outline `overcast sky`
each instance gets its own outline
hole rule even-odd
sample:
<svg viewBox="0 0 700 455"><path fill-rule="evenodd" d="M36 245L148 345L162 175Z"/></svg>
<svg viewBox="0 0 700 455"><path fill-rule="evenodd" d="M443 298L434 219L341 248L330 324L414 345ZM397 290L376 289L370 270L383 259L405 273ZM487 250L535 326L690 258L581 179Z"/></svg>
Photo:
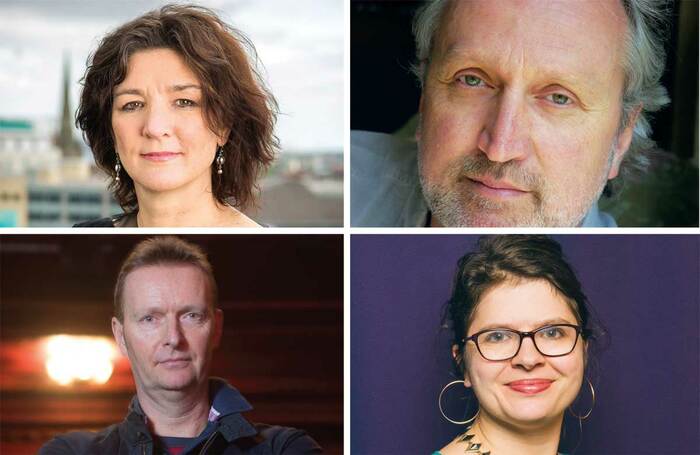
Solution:
<svg viewBox="0 0 700 455"><path fill-rule="evenodd" d="M343 0L198 0L192 2L215 9L226 22L244 32L254 43L264 67L268 82L279 103L282 113L278 119L277 131L285 150L307 151L329 149L342 150L343 140ZM72 108L76 110L80 87L78 81L83 75L87 58L107 31L143 13L169 2L152 0L0 0L0 100L0 118L39 119L57 117L61 109L62 59L65 52L70 55Z"/></svg>

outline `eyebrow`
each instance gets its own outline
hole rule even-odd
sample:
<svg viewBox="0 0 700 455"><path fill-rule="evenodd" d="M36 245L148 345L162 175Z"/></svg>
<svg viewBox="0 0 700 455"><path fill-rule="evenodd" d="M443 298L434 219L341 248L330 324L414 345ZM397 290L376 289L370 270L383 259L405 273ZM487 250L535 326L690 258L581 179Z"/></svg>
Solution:
<svg viewBox="0 0 700 455"><path fill-rule="evenodd" d="M201 91L201 85L196 84L187 83L189 84L176 84L168 87L168 92L174 93L175 92L179 92L190 89L196 89ZM133 88L126 88L115 91L114 98L123 95L134 95L143 97L144 93L142 90Z"/></svg>
<svg viewBox="0 0 700 455"><path fill-rule="evenodd" d="M568 324L577 325L579 322L573 322L563 318L552 318L542 321L538 321L535 325L530 331L534 331L540 328L551 325L562 324ZM506 324L490 324L478 330L474 331L474 333L480 332L485 330L498 329L503 329L518 330L511 324L504 323Z"/></svg>
<svg viewBox="0 0 700 455"><path fill-rule="evenodd" d="M458 43L454 43L447 48L437 61L438 68L445 68L464 61L472 62L477 66L500 69L500 65L498 58L484 52L482 52L480 48ZM542 79L553 79L569 85L590 88L590 79L595 78L595 74L587 75L587 77L577 77L571 70L563 72L559 69L544 65L537 66L538 77Z"/></svg>

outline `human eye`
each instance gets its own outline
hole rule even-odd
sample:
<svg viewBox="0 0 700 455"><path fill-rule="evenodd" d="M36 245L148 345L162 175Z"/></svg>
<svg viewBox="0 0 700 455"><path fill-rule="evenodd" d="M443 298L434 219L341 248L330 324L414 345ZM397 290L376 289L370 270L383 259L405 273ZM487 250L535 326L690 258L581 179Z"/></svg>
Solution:
<svg viewBox="0 0 700 455"><path fill-rule="evenodd" d="M546 96L545 95L545 99L558 106L568 106L573 104L573 99L566 95L559 93L553 93Z"/></svg>
<svg viewBox="0 0 700 455"><path fill-rule="evenodd" d="M471 74L464 74L457 77L458 82L469 87L474 87L487 86L483 79L475 75Z"/></svg>
<svg viewBox="0 0 700 455"><path fill-rule="evenodd" d="M153 324L156 320L155 316L150 314L149 314L140 318L140 322L148 324Z"/></svg>
<svg viewBox="0 0 700 455"><path fill-rule="evenodd" d="M176 99L175 104L179 107L193 107L198 106L196 102L190 99Z"/></svg>
<svg viewBox="0 0 700 455"><path fill-rule="evenodd" d="M119 109L125 112L130 112L134 111L139 108L143 107L143 103L140 101L131 101L126 103Z"/></svg>
<svg viewBox="0 0 700 455"><path fill-rule="evenodd" d="M185 319L192 322L201 322L204 318L204 314L200 312L192 311L194 312L189 312L185 314Z"/></svg>
<svg viewBox="0 0 700 455"><path fill-rule="evenodd" d="M557 326L553 326L549 327L544 327L541 332L544 338L553 339L561 338L565 336L564 328Z"/></svg>
<svg viewBox="0 0 700 455"><path fill-rule="evenodd" d="M507 341L512 338L513 334L511 332L503 330L494 330L484 333L483 341L489 343L501 343Z"/></svg>

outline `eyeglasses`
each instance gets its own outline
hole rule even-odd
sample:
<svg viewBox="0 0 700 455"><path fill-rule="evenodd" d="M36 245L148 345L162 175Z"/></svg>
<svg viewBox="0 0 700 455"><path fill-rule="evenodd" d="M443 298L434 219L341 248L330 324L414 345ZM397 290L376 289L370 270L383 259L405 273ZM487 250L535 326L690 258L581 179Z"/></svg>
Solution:
<svg viewBox="0 0 700 455"><path fill-rule="evenodd" d="M524 338L531 338L535 347L540 354L549 357L557 357L567 355L573 351L579 337L583 332L582 328L576 325L568 324L546 325L532 332L524 332L508 329L489 329L478 332L473 335L462 340L462 342L473 341L479 352L486 360L495 361L509 360L518 354Z"/></svg>

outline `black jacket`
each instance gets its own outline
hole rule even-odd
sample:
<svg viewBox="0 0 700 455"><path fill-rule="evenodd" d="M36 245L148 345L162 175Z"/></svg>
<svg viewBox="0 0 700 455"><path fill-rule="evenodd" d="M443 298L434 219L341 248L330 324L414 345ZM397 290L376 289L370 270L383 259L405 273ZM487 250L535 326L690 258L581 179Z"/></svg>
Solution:
<svg viewBox="0 0 700 455"><path fill-rule="evenodd" d="M217 420L209 423L207 432L195 446L182 454L222 454L226 455L243 454L314 454L323 453L319 445L303 431L291 428L250 423L240 413L253 409L239 392L224 381L212 379L210 387L217 387L212 408L221 413ZM153 455L166 453L152 437L147 427L145 416L136 397L131 402L127 416L121 423L112 425L97 433L85 431L73 432L57 436L40 448L39 455Z"/></svg>

